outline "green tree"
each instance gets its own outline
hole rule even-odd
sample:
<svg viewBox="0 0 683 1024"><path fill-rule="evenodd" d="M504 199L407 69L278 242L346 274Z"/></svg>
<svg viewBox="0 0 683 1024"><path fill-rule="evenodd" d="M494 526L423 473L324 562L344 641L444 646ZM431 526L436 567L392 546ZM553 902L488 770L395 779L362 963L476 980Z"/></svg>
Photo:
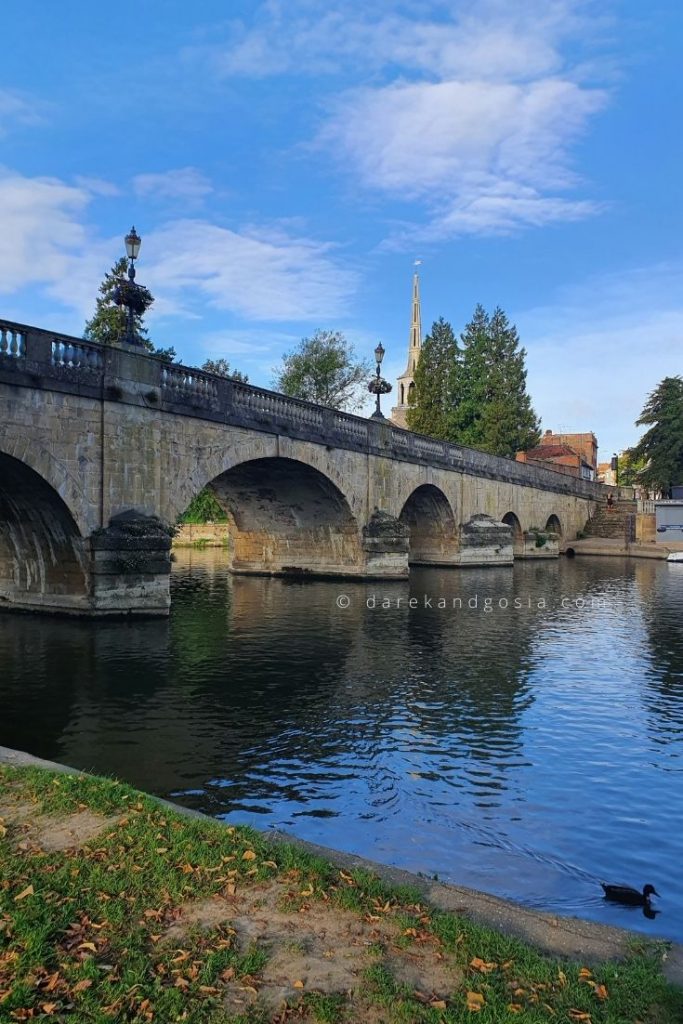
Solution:
<svg viewBox="0 0 683 1024"><path fill-rule="evenodd" d="M202 364L201 369L216 375L238 381L244 383L248 383L248 376L239 371L231 370L228 361L224 358L208 359Z"/></svg>
<svg viewBox="0 0 683 1024"><path fill-rule="evenodd" d="M439 439L449 440L451 419L458 400L460 381L460 366L458 344L451 325L442 317L432 325L431 331L425 338L414 375L414 387L411 391L411 404L407 412L407 425L412 430Z"/></svg>
<svg viewBox="0 0 683 1024"><path fill-rule="evenodd" d="M228 517L211 490L207 486L196 495L186 510L179 518L179 523L194 524L201 524L209 522L226 522Z"/></svg>
<svg viewBox="0 0 683 1024"><path fill-rule="evenodd" d="M274 388L284 394L334 408L350 411L359 408L367 397L367 384L372 372L370 362L357 359L353 347L340 331L328 331L319 329L309 338L303 338L295 350L283 356L282 365L275 370Z"/></svg>
<svg viewBox="0 0 683 1024"><path fill-rule="evenodd" d="M128 262L125 256L119 259L105 276L100 286L94 315L85 325L84 336L86 340L104 345L120 345L125 338L127 323L127 310L116 302L116 290L122 279L127 280L128 272ZM166 361L172 362L176 356L175 348L157 349L150 340L144 321L144 315L154 301L154 297L146 287L138 285L143 311L134 315L134 325L136 333L147 351Z"/></svg>
<svg viewBox="0 0 683 1024"><path fill-rule="evenodd" d="M635 446L626 453L631 461L643 460L646 464L638 476L639 482L666 495L672 486L683 482L683 378L679 376L665 378L649 396L636 425L650 427Z"/></svg>
<svg viewBox="0 0 683 1024"><path fill-rule="evenodd" d="M453 410L450 427L450 440L502 456L513 457L516 452L536 445L540 439L540 424L526 389L525 349L519 347L519 337L515 326L510 324L505 313L498 307L490 317L479 304L461 337L463 351L458 401Z"/></svg>

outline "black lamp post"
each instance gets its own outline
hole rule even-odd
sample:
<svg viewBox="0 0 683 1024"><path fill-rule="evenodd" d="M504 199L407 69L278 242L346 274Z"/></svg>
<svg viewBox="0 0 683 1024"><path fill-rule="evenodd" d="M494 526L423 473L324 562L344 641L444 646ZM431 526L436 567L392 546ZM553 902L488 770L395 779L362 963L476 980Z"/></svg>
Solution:
<svg viewBox="0 0 683 1024"><path fill-rule="evenodd" d="M135 283L135 261L138 257L142 240L133 226L130 231L125 237L126 254L129 261L128 274L128 279L121 279L116 288L114 294L115 301L120 305L126 307L126 330L123 339L124 343L136 346L142 346L142 342L136 330L135 323L135 316L143 314L147 305L146 296L146 290Z"/></svg>
<svg viewBox="0 0 683 1024"><path fill-rule="evenodd" d="M368 390L376 395L376 407L370 418L381 419L385 419L380 407L380 395L391 393L392 387L386 380L381 377L381 365L385 352L381 342L375 347L376 375L368 384Z"/></svg>

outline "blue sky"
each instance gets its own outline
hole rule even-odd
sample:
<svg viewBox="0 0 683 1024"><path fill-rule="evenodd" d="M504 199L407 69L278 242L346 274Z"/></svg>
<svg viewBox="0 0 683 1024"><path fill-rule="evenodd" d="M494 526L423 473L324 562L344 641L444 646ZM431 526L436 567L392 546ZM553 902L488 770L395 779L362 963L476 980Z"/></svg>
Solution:
<svg viewBox="0 0 683 1024"><path fill-rule="evenodd" d="M645 3L577 0L375 2L296 0L117 3L112 5L4 0L0 78L0 316L80 334L103 275L122 251L122 237L133 222L143 238L138 277L158 298L148 326L157 345L173 344L186 364L221 355L266 387L282 354L318 327L341 330L368 356L379 338L387 349L385 372L391 381L405 368L413 259L422 257L423 328L442 315L460 332L477 302L506 309L528 351L529 390L545 428L596 431L602 459L637 439L635 422L648 392L666 375L683 371L681 54L681 5L674 0Z"/></svg>

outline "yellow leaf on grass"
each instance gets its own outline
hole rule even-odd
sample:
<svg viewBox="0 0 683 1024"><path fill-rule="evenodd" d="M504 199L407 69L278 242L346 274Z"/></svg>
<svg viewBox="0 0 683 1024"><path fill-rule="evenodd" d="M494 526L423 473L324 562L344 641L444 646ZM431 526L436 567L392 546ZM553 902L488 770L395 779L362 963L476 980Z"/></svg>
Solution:
<svg viewBox="0 0 683 1024"><path fill-rule="evenodd" d="M310 897L314 891L313 887L310 883L308 886L300 891L300 895L306 897Z"/></svg>
<svg viewBox="0 0 683 1024"><path fill-rule="evenodd" d="M481 993L470 991L467 992L467 1009L471 1012L479 1012L485 1003L484 997Z"/></svg>
<svg viewBox="0 0 683 1024"><path fill-rule="evenodd" d="M297 989L301 989L305 988L303 980L298 979L293 982L293 987Z"/></svg>
<svg viewBox="0 0 683 1024"><path fill-rule="evenodd" d="M246 850L242 856L242 861L252 861L256 859L256 853L252 850Z"/></svg>
<svg viewBox="0 0 683 1024"><path fill-rule="evenodd" d="M570 1018L575 1021L579 1021L586 1022L586 1024L591 1024L591 1017L589 1013L575 1009L571 1009L567 1012Z"/></svg>
<svg viewBox="0 0 683 1024"><path fill-rule="evenodd" d="M79 993L91 987L93 983L91 979L83 979L76 984L72 989L72 993Z"/></svg>
<svg viewBox="0 0 683 1024"><path fill-rule="evenodd" d="M511 1003L507 1005L507 1010L512 1013L516 1014L522 1012L523 1008L521 1004Z"/></svg>
<svg viewBox="0 0 683 1024"><path fill-rule="evenodd" d="M471 967L483 973L489 973L497 968L498 964L495 962L484 962L481 958L475 957L470 962Z"/></svg>
<svg viewBox="0 0 683 1024"><path fill-rule="evenodd" d="M558 977L560 984L563 988L567 983L567 978L565 973L560 969L558 972Z"/></svg>
<svg viewBox="0 0 683 1024"><path fill-rule="evenodd" d="M579 978L588 978L592 977L592 971L586 967L582 967L579 972Z"/></svg>
<svg viewBox="0 0 683 1024"><path fill-rule="evenodd" d="M175 981L175 986L183 990L189 988L190 983L183 976L178 976Z"/></svg>
<svg viewBox="0 0 683 1024"><path fill-rule="evenodd" d="M432 1009L441 1010L445 1010L447 1007L446 1001L437 999L431 1001L429 1005Z"/></svg>
<svg viewBox="0 0 683 1024"><path fill-rule="evenodd" d="M54 1003L45 1002L45 1003L40 1004L40 1008L43 1013L48 1014L53 1014L58 1004Z"/></svg>
<svg viewBox="0 0 683 1024"><path fill-rule="evenodd" d="M598 999L603 1000L608 999L608 992L604 984L600 984L595 987L594 992Z"/></svg>
<svg viewBox="0 0 683 1024"><path fill-rule="evenodd" d="M78 949L83 949L91 951L97 953L97 948L95 944L91 942L86 942L79 943Z"/></svg>
<svg viewBox="0 0 683 1024"><path fill-rule="evenodd" d="M14 901L17 902L22 900L29 896L34 894L34 889L33 885L29 885L16 896L14 897Z"/></svg>

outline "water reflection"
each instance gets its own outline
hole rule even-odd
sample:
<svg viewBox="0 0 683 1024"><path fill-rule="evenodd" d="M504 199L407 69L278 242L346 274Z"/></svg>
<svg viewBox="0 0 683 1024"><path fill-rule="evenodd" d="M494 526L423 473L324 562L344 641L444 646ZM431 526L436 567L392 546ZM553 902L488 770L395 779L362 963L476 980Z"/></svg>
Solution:
<svg viewBox="0 0 683 1024"><path fill-rule="evenodd" d="M603 905L598 881L654 882L665 898L656 925L639 916L639 927L682 938L683 883L677 880L681 849L670 825L683 808L683 795L675 784L683 743L683 580L665 564L606 560L518 564L513 570L413 571L409 583L379 584L290 581L228 576L218 552L182 552L174 568L172 617L169 622L93 623L0 616L0 742L72 764L122 776L139 786L236 821L289 828L301 836L547 907L636 927L619 909Z"/></svg>

